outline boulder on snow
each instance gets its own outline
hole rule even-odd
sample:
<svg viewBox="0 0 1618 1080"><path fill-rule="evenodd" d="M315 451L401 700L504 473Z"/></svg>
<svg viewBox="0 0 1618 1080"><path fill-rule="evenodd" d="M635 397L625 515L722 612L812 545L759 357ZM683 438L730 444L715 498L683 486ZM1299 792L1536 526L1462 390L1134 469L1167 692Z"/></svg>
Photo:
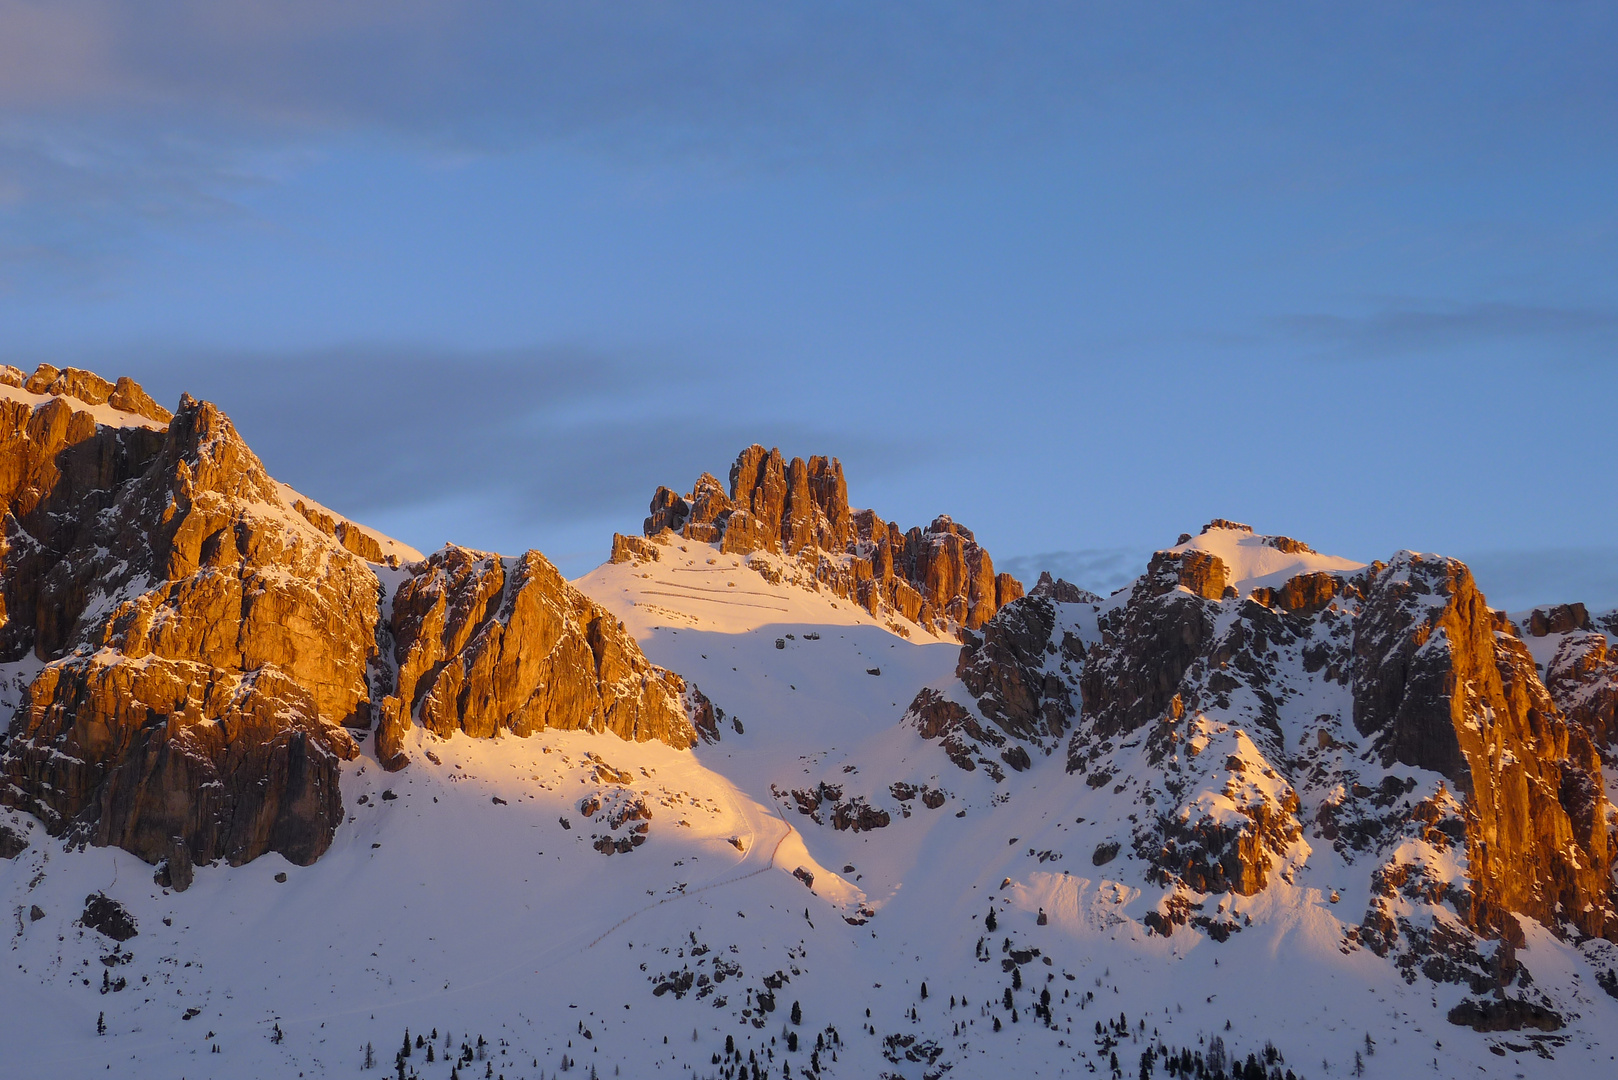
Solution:
<svg viewBox="0 0 1618 1080"><path fill-rule="evenodd" d="M86 896L84 911L79 922L87 928L96 930L116 942L122 942L138 935L137 922L123 905L100 892Z"/></svg>

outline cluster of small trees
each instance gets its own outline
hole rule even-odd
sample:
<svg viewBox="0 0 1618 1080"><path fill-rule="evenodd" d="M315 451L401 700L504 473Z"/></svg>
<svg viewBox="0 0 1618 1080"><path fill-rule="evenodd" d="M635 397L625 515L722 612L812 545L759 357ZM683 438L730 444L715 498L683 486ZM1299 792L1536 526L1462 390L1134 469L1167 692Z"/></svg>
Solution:
<svg viewBox="0 0 1618 1080"><path fill-rule="evenodd" d="M1139 1078L1149 1080L1159 1065L1168 1077L1182 1077L1197 1080L1299 1080L1291 1068L1283 1071L1284 1059L1273 1043L1267 1042L1261 1052L1250 1053L1243 1059L1238 1053L1228 1051L1222 1037L1215 1036L1209 1040L1205 1050L1175 1049L1162 1044L1143 1050L1140 1057ZM1112 1058L1114 1074L1122 1075L1114 1053Z"/></svg>

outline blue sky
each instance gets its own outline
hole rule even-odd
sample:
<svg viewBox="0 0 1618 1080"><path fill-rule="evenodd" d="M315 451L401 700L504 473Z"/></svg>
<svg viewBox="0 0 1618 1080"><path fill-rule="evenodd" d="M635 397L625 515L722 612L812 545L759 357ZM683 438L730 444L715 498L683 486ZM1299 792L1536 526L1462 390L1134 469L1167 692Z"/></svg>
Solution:
<svg viewBox="0 0 1618 1080"><path fill-rule="evenodd" d="M425 549L449 540L506 551L536 546L577 574L603 557L611 530L634 531L655 484L685 487L753 441L844 459L854 501L908 525L951 512L1020 574L1065 565L1102 587L1179 533L1221 515L1366 560L1408 547L1468 556L1499 603L1584 597L1618 605L1612 419L1618 388L1618 14L1606 5L967 5L106 3L0 1L0 349L13 364L74 363L137 378L166 400L186 390L222 404L280 479Z"/></svg>

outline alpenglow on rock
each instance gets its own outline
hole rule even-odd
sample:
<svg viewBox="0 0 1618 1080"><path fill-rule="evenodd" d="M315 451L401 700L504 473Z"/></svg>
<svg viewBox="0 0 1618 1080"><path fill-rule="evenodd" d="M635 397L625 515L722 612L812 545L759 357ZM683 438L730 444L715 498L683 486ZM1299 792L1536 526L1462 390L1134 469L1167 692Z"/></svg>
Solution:
<svg viewBox="0 0 1618 1080"><path fill-rule="evenodd" d="M688 747L713 712L678 676L651 665L617 623L570 587L537 552L508 560L448 548L428 560L277 485L219 408L186 396L172 416L127 378L112 384L89 372L44 366L31 377L0 367L0 660L27 674L0 753L0 803L36 814L51 833L89 844L118 846L173 871L164 879L181 888L193 863L244 863L272 850L305 865L326 851L342 818L341 761L353 759L378 713L383 761L399 768L403 735L416 716L437 735L525 733L547 726L600 730ZM394 567L407 560L398 594L390 597L377 571Z"/></svg>
<svg viewBox="0 0 1618 1080"><path fill-rule="evenodd" d="M972 532L943 514L926 527L902 531L870 510L851 510L841 463L833 457L784 460L779 450L755 445L743 450L730 470L728 490L711 474L701 475L686 496L659 486L642 529L648 539L675 533L684 538L717 545L722 552L767 558L749 564L769 577L789 576L793 581L855 601L872 614L896 616L935 632L953 633L982 626L1005 604L1023 595L1022 585L1009 574L996 574L990 554L978 544ZM614 540L614 559L629 559L636 551L620 536Z"/></svg>
<svg viewBox="0 0 1618 1080"><path fill-rule="evenodd" d="M457 731L485 739L507 731L520 737L548 727L567 730L610 731L629 741L659 740L681 749L693 745L699 734L692 715L707 718L702 735L717 737L710 718L679 676L649 663L617 619L567 583L539 551L508 559L451 545L414 566L394 595L391 624L398 688L384 699L376 749L385 767L396 770L406 764L402 741L412 719L443 738Z"/></svg>
<svg viewBox="0 0 1618 1080"><path fill-rule="evenodd" d="M42 403L12 392L0 405L0 435L6 463L3 584L8 618L0 635L8 662L31 653L45 665L32 677L15 712L0 765L0 800L37 814L50 830L100 845L117 845L155 863L183 844L192 861L241 863L273 850L305 864L323 853L341 816L337 764L358 751L343 725L368 722L367 662L374 651L378 582L366 565L285 509L276 486L221 411L186 397L166 427L143 413L95 413L61 390L89 380L72 371L53 377Z"/></svg>

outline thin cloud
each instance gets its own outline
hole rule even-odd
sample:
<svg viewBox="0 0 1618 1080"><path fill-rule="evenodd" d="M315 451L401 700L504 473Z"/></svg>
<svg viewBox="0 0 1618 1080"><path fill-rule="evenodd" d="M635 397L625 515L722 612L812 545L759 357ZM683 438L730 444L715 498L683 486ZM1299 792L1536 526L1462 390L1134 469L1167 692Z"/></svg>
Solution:
<svg viewBox="0 0 1618 1080"><path fill-rule="evenodd" d="M1282 335L1292 341L1311 344L1338 356L1361 358L1389 357L1495 343L1539 340L1581 347L1609 347L1618 343L1618 311L1605 308L1560 307L1506 302L1484 302L1435 306L1398 306L1365 315L1307 314L1284 317L1275 321Z"/></svg>

